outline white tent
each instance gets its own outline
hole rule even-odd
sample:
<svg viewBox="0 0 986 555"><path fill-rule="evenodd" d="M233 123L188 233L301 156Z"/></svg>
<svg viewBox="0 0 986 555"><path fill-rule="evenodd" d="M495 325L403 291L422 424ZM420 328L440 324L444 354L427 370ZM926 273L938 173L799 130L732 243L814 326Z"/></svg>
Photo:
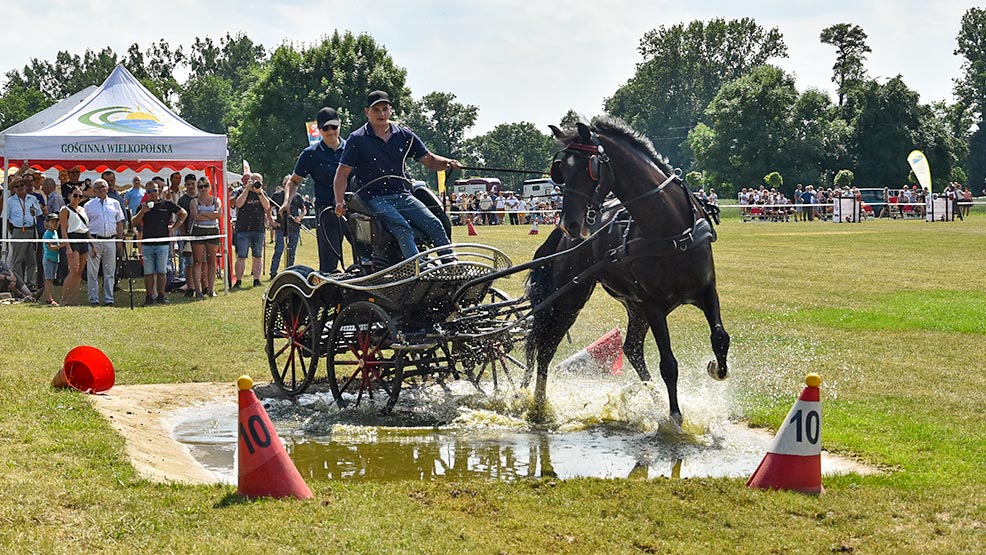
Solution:
<svg viewBox="0 0 986 555"><path fill-rule="evenodd" d="M184 121L152 94L122 65L118 65L101 86L73 109L56 121L40 129L24 133L10 133L5 138L4 176L9 165L28 166L40 170L81 166L83 170L153 171L190 169L204 171L213 184L224 183L227 148L227 136L203 132ZM216 191L224 206L223 230L228 229L229 211L225 186L215 186ZM6 240L6 222L3 223L3 235ZM228 254L223 261L228 265ZM4 190L5 199L9 192Z"/></svg>
<svg viewBox="0 0 986 555"><path fill-rule="evenodd" d="M32 132L45 127L56 121L85 101L97 88L94 84L80 91L10 127L0 132L0 163L5 155L5 149L6 135L11 134Z"/></svg>

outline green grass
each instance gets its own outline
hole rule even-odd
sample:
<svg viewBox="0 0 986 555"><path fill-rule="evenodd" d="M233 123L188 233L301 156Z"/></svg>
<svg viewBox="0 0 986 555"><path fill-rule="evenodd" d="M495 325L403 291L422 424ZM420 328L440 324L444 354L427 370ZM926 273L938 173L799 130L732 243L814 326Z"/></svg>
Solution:
<svg viewBox="0 0 986 555"><path fill-rule="evenodd" d="M123 441L80 393L52 390L48 385L66 352L77 344L92 344L108 354L117 368L117 384L229 381L246 372L263 381L268 375L260 327L262 290L248 288L227 297L128 310L126 293L117 296L117 308L0 306L0 522L0 548L6 553L254 553L555 553L980 553L986 541L986 425L986 395L981 383L986 355L986 297L984 293L986 217L977 214L962 224L878 221L855 225L823 223L755 224L726 220L714 248L724 321L732 336L730 389L738 401L728 409L757 426L776 428L811 370L823 375L824 446L882 468L881 475L826 477L824 497L748 490L741 479L568 480L359 483L312 481L315 501L236 501L233 488L154 485L139 478L125 458ZM672 337L684 381L704 383L702 364L709 358L708 331L700 312L688 306L671 315ZM625 321L619 305L598 291L573 329L573 345L561 348L559 358ZM544 235L530 238L525 227L480 227L478 240L505 249L516 262L527 260ZM306 235L299 261L314 263L314 241ZM522 283L518 277L499 284L517 295ZM648 364L657 368L655 348L648 344Z"/></svg>

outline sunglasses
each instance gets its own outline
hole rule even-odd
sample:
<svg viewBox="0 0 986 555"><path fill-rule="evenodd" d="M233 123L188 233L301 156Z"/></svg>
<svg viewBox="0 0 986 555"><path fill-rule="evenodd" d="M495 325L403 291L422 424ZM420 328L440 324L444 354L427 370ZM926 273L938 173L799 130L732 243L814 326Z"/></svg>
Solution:
<svg viewBox="0 0 986 555"><path fill-rule="evenodd" d="M210 187L212 185L205 183L207 184L200 184L198 185L198 189L206 189Z"/></svg>
<svg viewBox="0 0 986 555"><path fill-rule="evenodd" d="M74 193L69 196L72 198L82 198L83 196L83 195L76 193Z"/></svg>
<svg viewBox="0 0 986 555"><path fill-rule="evenodd" d="M160 192L157 190L159 189L148 189L145 191L149 194L152 194Z"/></svg>
<svg viewBox="0 0 986 555"><path fill-rule="evenodd" d="M26 186L22 183L18 183L20 184L14 184L12 188L16 189L20 189L25 187Z"/></svg>
<svg viewBox="0 0 986 555"><path fill-rule="evenodd" d="M321 127L322 132L323 131L334 130L340 129L338 125L327 124Z"/></svg>

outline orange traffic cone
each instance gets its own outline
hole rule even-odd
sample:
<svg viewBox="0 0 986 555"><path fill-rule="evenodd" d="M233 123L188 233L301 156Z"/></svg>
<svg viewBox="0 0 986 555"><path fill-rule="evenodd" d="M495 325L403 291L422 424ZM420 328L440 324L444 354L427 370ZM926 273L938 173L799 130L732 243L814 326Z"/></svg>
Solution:
<svg viewBox="0 0 986 555"><path fill-rule="evenodd" d="M748 487L764 489L782 489L814 494L825 493L821 481L821 435L822 413L819 398L819 386L822 379L816 374L809 374L806 378L806 386L783 423L766 455L747 483Z"/></svg>
<svg viewBox="0 0 986 555"><path fill-rule="evenodd" d="M584 372L587 368L593 372L608 372L612 375L622 375L623 360L622 339L619 328L615 328L585 348L564 360L558 365L559 369L571 372Z"/></svg>
<svg viewBox="0 0 986 555"><path fill-rule="evenodd" d="M476 236L479 234L474 226L471 218L470 218L468 219L467 220L467 231L469 236Z"/></svg>
<svg viewBox="0 0 986 555"><path fill-rule="evenodd" d="M71 388L88 393L100 393L110 389L115 381L115 375L112 363L104 353L95 347L87 346L78 346L69 351L64 360L63 365L52 381L52 386L56 388Z"/></svg>
<svg viewBox="0 0 986 555"><path fill-rule="evenodd" d="M237 494L246 497L293 497L301 499L312 498L313 494L290 459L265 410L252 390L253 382L249 376L241 376L237 381L239 392L238 438L238 485Z"/></svg>
<svg viewBox="0 0 986 555"><path fill-rule="evenodd" d="M537 235L539 234L538 223L536 219L532 219L531 228L529 232L529 235Z"/></svg>

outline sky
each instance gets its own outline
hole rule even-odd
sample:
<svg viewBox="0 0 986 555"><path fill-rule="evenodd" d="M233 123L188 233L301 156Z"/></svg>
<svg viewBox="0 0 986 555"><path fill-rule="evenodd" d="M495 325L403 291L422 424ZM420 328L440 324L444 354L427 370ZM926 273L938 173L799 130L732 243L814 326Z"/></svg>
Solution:
<svg viewBox="0 0 986 555"><path fill-rule="evenodd" d="M836 23L855 23L865 30L871 50L865 65L871 77L888 78L901 74L906 84L921 94L921 101L952 100L953 79L960 77L962 59L953 54L962 14L977 2L950 0L761 1L693 0L593 0L379 0L375 2L324 0L170 0L164 3L109 0L15 0L5 8L7 23L0 43L0 73L21 68L33 58L52 60L60 49L76 54L109 46L121 56L135 41L143 48L163 37L173 45L190 45L195 38L241 32L270 49L286 42L309 46L335 30L371 34L409 74L407 83L416 99L432 91L451 92L459 102L479 107L478 121L470 135L481 134L502 123L532 122L545 132L571 108L587 119L603 112L603 102L633 75L636 64L642 61L637 49L641 37L649 30L699 19L752 17L763 27L780 29L790 56L772 62L795 75L798 89L820 88L835 98L831 77L836 49L819 41L820 30Z"/></svg>

